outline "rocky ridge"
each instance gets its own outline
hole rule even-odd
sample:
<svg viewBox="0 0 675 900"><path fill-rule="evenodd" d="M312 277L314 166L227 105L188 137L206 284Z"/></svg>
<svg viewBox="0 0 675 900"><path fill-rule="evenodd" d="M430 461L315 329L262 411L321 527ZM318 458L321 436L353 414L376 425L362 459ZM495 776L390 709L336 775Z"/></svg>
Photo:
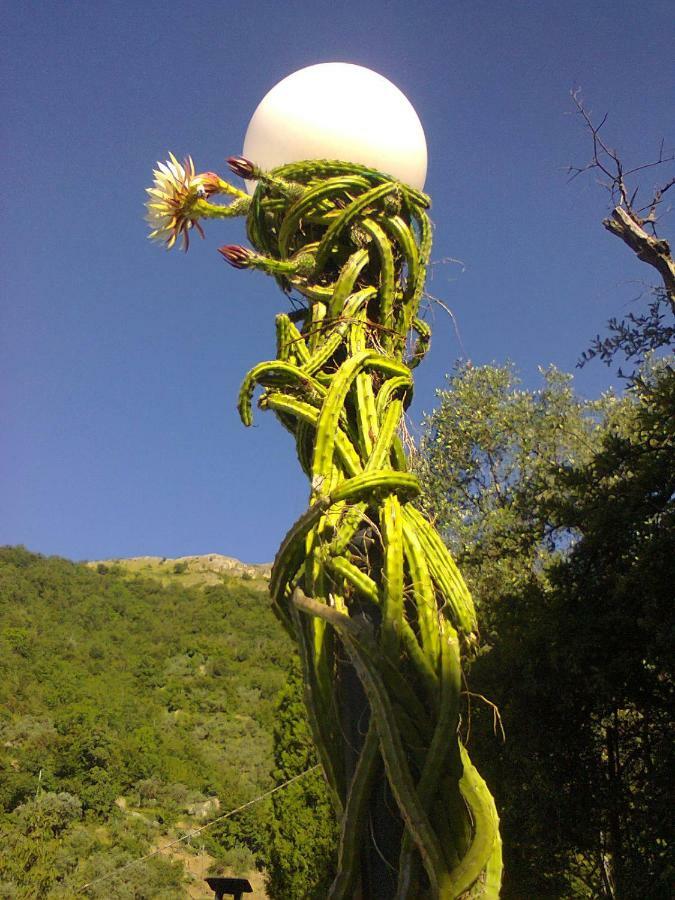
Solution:
<svg viewBox="0 0 675 900"><path fill-rule="evenodd" d="M218 584L224 576L259 581L268 581L271 575L272 563L252 564L242 562L235 558L216 553L184 556L174 558L155 556L143 556L87 561L88 566L96 569L117 567L130 574L159 578L164 581L173 580L179 578L188 584L202 583L207 584Z"/></svg>

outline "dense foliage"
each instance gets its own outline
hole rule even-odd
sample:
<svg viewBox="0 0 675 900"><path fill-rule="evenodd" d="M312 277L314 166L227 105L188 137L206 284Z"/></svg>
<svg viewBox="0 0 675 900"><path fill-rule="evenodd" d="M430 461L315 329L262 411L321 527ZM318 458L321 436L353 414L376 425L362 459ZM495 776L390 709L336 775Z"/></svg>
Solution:
<svg viewBox="0 0 675 900"><path fill-rule="evenodd" d="M552 368L542 373L543 386L538 390L523 390L513 367L482 366L460 365L444 390L437 391L438 407L426 419L416 466L425 487L422 503L461 562L461 570L469 580L474 597L481 610L483 639L489 641L492 619L497 613L497 605L540 581L545 560L569 543L570 536L549 513L549 502L559 494L559 475L567 466L590 458L599 444L603 415L614 405L611 395L596 401L584 401L574 394L571 376Z"/></svg>
<svg viewBox="0 0 675 900"><path fill-rule="evenodd" d="M57 558L44 558L17 547L0 549L0 897L72 896L74 890L186 830L253 798L271 786L274 700L285 678L292 648L269 609L267 594L244 580L222 578L219 586L183 587L178 576L169 586L152 579L127 576L122 569L100 565L98 571ZM201 840L218 865L252 866L257 852L265 854L271 804L262 803L204 833ZM88 896L125 898L184 897L183 867L160 855L89 890Z"/></svg>
<svg viewBox="0 0 675 900"><path fill-rule="evenodd" d="M269 868L268 891L271 900L290 900L297 897L306 900L324 900L335 874L339 831L322 772L318 769L275 795L273 799L274 813L269 853ZM303 703L303 688L299 663L296 657L287 683L279 694L274 732L275 779L280 784L316 765L318 761Z"/></svg>
<svg viewBox="0 0 675 900"><path fill-rule="evenodd" d="M670 788L672 777L672 711L675 707L672 660L675 632L672 589L675 582L675 372L667 363L642 373L630 390L628 399L604 436L601 449L587 464L573 467L567 472L558 515L582 533L571 554L551 570L552 594L548 608L549 626L557 632L560 650L554 655L556 680L577 681L585 720L581 783L589 785L584 811L586 834L580 849L606 864L598 865L602 889L619 897L670 897L673 874L673 839ZM572 650L564 660L560 652L565 646Z"/></svg>

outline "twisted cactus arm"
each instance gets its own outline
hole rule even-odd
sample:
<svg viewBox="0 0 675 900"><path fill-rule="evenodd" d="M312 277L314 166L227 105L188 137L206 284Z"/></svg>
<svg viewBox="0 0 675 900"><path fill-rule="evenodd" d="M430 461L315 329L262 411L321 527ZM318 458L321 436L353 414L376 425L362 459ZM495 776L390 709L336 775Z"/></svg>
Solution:
<svg viewBox="0 0 675 900"><path fill-rule="evenodd" d="M259 180L249 204L238 194L229 208L247 216L247 231L254 250L229 245L220 251L235 267L261 269L304 304L294 314L277 316L277 359L257 364L242 382L238 408L244 425L252 422L251 403L256 387L263 387L258 406L271 409L295 438L299 461L310 482L310 506L285 536L275 560L270 589L275 612L297 642L304 672L306 702L313 734L342 827L338 874L329 895L335 900L355 896L365 856L373 851L369 815L384 776L396 806L394 829L398 846L396 898L498 897L501 878L501 848L495 804L459 737L461 649L470 650L475 640L475 612L469 591L438 533L413 504L420 490L416 477L409 473L398 433L403 413L412 398L412 371L429 349L430 327L417 316L431 245L428 197L374 170L338 161L306 161L263 173L247 160L233 159L230 166L237 174ZM354 668L363 689L369 722L354 765L341 728L349 691L345 676L346 664ZM179 221L183 234L191 219L185 213ZM200 209L219 207L199 197Z"/></svg>

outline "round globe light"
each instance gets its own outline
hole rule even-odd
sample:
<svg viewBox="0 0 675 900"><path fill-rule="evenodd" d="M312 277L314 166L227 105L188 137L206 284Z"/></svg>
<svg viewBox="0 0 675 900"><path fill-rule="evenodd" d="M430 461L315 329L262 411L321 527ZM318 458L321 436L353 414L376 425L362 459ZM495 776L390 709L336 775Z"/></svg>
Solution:
<svg viewBox="0 0 675 900"><path fill-rule="evenodd" d="M423 189L427 167L427 152L425 136L419 117L405 95L387 79L373 71L358 65L334 62L309 66L289 75L269 91L258 106L250 122L244 142L243 155L266 170L288 163L311 159L330 159L359 163L376 169L418 189ZM248 182L247 187L252 192L256 182Z"/></svg>

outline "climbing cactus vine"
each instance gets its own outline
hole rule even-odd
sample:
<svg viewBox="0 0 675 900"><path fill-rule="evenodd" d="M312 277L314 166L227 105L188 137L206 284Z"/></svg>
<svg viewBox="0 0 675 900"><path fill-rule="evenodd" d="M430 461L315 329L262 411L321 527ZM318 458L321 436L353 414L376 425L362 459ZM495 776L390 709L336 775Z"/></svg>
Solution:
<svg viewBox="0 0 675 900"><path fill-rule="evenodd" d="M498 897L501 877L501 845L494 801L459 737L461 657L475 647L476 621L472 600L461 575L438 533L414 504L421 487L410 471L400 434L402 417L413 396L413 371L427 353L431 328L418 316L431 244L429 197L374 170L346 162L318 160L293 163L265 172L241 156L228 160L235 175L258 182L252 197L210 172L197 174L190 157L180 164L174 156L158 166L147 206L152 237L171 247L180 239L187 250L189 231L207 219L244 216L251 249L233 244L219 248L224 259L237 268L262 270L302 304L276 317L277 358L257 364L244 378L237 404L243 424L251 425L253 392L262 387L258 407L271 410L296 441L298 460L310 484L309 507L287 533L276 556L270 586L275 613L296 642L302 662L310 724L341 827L338 873L331 889L331 898L360 897L363 856L373 849L372 809L386 788L396 845L395 898ZM345 738L345 708L355 683L365 708L358 745ZM217 194L229 197L229 204L213 203Z"/></svg>

